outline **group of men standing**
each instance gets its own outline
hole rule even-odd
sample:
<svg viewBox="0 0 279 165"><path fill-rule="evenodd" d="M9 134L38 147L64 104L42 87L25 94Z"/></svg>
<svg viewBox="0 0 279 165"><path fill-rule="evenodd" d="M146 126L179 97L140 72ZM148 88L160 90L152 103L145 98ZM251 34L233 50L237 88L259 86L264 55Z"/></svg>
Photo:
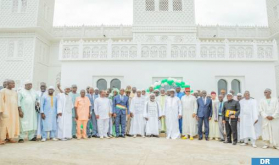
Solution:
<svg viewBox="0 0 279 165"><path fill-rule="evenodd" d="M266 142L264 148L273 147L279 149L279 114L278 99L271 97L271 89L266 89L264 93L265 97L258 105L255 99L251 98L249 91L245 91L243 98L241 94L235 96L233 91L227 94L223 89L217 98L215 91L208 95L206 91L198 91L191 94L190 88L186 88L182 93L180 87L166 91L164 89L154 90L151 86L148 93L144 90L138 90L129 86L125 90L109 89L100 91L96 88L87 87L86 90L82 90L78 93L77 85L66 87L62 90L58 84L59 94L55 95L55 88L51 86L47 87L45 83L40 83L40 91L37 92L32 89L32 83L26 80L24 88L17 92L13 90L15 84L13 80L8 80L3 84L4 88L0 93L0 144L11 143L23 143L27 136L29 141L36 141L37 137L41 137L42 142L46 141L48 138L52 140L69 140L73 138L81 139L85 139L93 137L104 138L111 138L112 136L125 138L125 136L159 137L161 133L165 133L166 139L176 139L180 138L193 140L197 136L199 140L217 140L235 145L240 141L243 141L242 146L247 145L250 139L253 147L257 147L255 143L257 138L255 126L261 117L262 119L262 138ZM15 141L16 137L20 140Z"/></svg>

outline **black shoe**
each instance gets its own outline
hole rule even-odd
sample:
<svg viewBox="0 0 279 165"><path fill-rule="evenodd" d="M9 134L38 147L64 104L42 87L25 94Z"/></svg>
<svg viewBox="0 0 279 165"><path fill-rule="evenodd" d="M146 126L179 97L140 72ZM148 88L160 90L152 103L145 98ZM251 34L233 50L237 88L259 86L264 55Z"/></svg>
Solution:
<svg viewBox="0 0 279 165"><path fill-rule="evenodd" d="M199 140L202 140L204 138L199 137Z"/></svg>
<svg viewBox="0 0 279 165"><path fill-rule="evenodd" d="M125 135L120 136L123 138L125 138Z"/></svg>
<svg viewBox="0 0 279 165"><path fill-rule="evenodd" d="M18 143L24 143L24 140L23 139L19 139Z"/></svg>
<svg viewBox="0 0 279 165"><path fill-rule="evenodd" d="M204 139L207 141L209 141L209 138L207 137Z"/></svg>
<svg viewBox="0 0 279 165"><path fill-rule="evenodd" d="M35 136L34 138L29 141L37 141L37 138Z"/></svg>
<svg viewBox="0 0 279 165"><path fill-rule="evenodd" d="M120 137L124 137L121 135L117 136Z"/></svg>
<svg viewBox="0 0 279 165"><path fill-rule="evenodd" d="M93 136L89 135L88 138L91 138Z"/></svg>
<svg viewBox="0 0 279 165"><path fill-rule="evenodd" d="M233 142L233 145L236 145L237 143L238 142Z"/></svg>
<svg viewBox="0 0 279 165"><path fill-rule="evenodd" d="M75 135L73 135L72 138L77 139L77 136Z"/></svg>
<svg viewBox="0 0 279 165"><path fill-rule="evenodd" d="M233 143L230 141L225 141L222 143Z"/></svg>
<svg viewBox="0 0 279 165"><path fill-rule="evenodd" d="M221 142L222 142L226 141L223 139L218 140Z"/></svg>
<svg viewBox="0 0 279 165"><path fill-rule="evenodd" d="M127 135L126 136L131 137L133 136L129 134L125 134Z"/></svg>

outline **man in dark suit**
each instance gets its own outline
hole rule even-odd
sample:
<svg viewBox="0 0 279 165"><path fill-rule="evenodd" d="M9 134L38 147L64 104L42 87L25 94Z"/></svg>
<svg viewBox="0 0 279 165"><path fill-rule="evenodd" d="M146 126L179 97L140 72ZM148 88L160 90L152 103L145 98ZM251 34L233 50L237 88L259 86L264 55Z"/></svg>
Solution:
<svg viewBox="0 0 279 165"><path fill-rule="evenodd" d="M113 113L115 118L116 133L116 137L121 137L125 138L125 134L126 120L126 114L130 114L129 109L129 99L128 97L124 95L125 90L123 89L121 89L120 92L120 94L114 97L113 102ZM119 129L119 125L121 122L121 133L120 135Z"/></svg>
<svg viewBox="0 0 279 165"><path fill-rule="evenodd" d="M209 120L211 120L212 116L212 100L206 97L207 96L207 92L206 91L202 91L202 97L200 97L197 101L198 108L197 112L198 124L198 130L199 140L202 140L203 137L202 132L203 123L204 123L205 129L205 138L208 142L209 128Z"/></svg>

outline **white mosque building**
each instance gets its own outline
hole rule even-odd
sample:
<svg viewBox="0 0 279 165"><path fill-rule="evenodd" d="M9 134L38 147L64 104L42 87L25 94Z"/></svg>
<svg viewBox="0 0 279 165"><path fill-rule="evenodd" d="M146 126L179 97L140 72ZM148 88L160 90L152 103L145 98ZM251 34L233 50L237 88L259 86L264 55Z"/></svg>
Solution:
<svg viewBox="0 0 279 165"><path fill-rule="evenodd" d="M279 68L278 58L279 28L279 0L266 0L269 26L265 27L253 26L204 26L196 25L195 18L195 0L133 0L133 25L129 26L74 26L53 27L53 20L55 0L0 0L0 83L8 78L16 81L17 88L21 86L26 79L32 80L35 88L38 89L40 82L46 82L49 86L61 81L62 86L74 84L78 85L80 89L89 86L105 89L113 86L118 88L130 85L145 89L156 81L170 77L182 80L190 84L192 89L203 89L209 91L220 91L220 89L233 89L237 92L243 92L248 89L255 98L260 99L263 95L263 90L268 87L272 89L277 96L279 92Z"/></svg>

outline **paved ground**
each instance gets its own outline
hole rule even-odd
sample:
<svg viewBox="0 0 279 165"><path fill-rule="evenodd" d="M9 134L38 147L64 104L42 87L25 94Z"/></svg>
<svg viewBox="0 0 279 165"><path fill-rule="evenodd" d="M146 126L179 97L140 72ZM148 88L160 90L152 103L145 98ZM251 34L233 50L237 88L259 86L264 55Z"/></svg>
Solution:
<svg viewBox="0 0 279 165"><path fill-rule="evenodd" d="M97 139L79 140L63 141L31 142L26 142L23 144L7 144L3 146L0 146L0 165L13 164L34 164L38 165L45 164L49 165L60 164L58 165L85 164L120 165L163 165L167 164L176 165L201 165L205 164L210 165L224 165L251 164L251 157L279 157L279 150L271 149L261 149L262 143L257 141L259 147L255 149L251 147L234 146L216 141L212 141L184 140L168 140L164 138L142 138L111 139Z"/></svg>

